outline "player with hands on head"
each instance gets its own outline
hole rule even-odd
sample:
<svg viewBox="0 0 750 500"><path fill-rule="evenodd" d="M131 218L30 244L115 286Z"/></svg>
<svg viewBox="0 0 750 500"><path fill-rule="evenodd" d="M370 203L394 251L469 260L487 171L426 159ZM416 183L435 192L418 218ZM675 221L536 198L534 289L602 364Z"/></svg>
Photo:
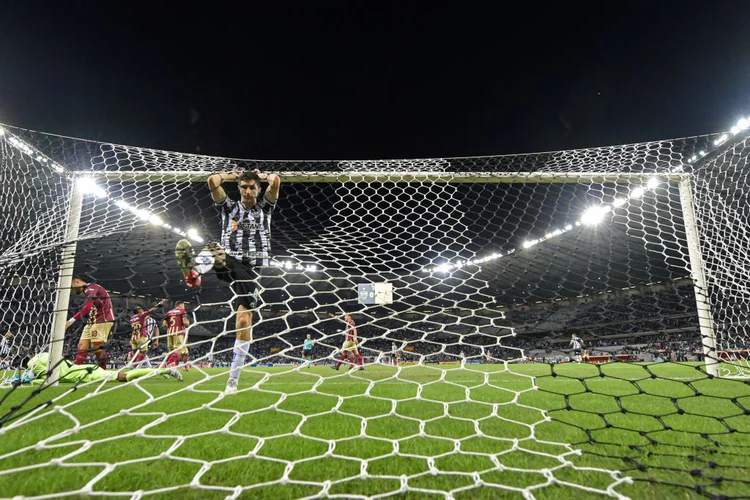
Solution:
<svg viewBox="0 0 750 500"><path fill-rule="evenodd" d="M233 353L233 359L225 391L226 395L236 393L240 372L249 353L253 317L252 312L257 306L256 267L270 264L271 252L271 220L279 195L281 180L278 175L262 173L258 169L250 171L235 170L231 172L211 175L208 179L208 184L215 206L220 210L221 232L219 242L210 244L197 254L189 240L180 240L175 250L176 259L185 277L186 284L191 287L200 287L201 276L212 270L220 280L228 283L235 296L233 307L236 314L236 337ZM238 182L240 199L235 201L228 196L223 186L224 182ZM264 180L268 185L261 197L261 184Z"/></svg>

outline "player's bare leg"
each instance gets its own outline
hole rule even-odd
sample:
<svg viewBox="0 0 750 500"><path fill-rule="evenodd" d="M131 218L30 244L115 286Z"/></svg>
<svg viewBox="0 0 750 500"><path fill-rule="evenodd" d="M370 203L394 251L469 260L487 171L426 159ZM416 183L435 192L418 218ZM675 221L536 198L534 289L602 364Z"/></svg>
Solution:
<svg viewBox="0 0 750 500"><path fill-rule="evenodd" d="M241 305L238 304L236 314L236 339L233 351L233 360L231 366L229 377L225 390L225 394L231 394L237 391L238 382L241 370L245 363L245 359L249 353L249 347L251 339L252 319L252 311Z"/></svg>

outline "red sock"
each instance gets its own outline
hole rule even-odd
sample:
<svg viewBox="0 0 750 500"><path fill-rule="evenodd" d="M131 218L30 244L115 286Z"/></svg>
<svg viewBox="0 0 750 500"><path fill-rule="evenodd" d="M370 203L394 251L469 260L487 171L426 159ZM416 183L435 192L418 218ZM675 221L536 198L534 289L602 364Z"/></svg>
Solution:
<svg viewBox="0 0 750 500"><path fill-rule="evenodd" d="M343 353L336 367L338 369L344 360L345 361L347 358L347 353Z"/></svg>
<svg viewBox="0 0 750 500"><path fill-rule="evenodd" d="M136 357L133 363L134 364L136 365L143 361L145 358L145 354L143 353L139 353Z"/></svg>
<svg viewBox="0 0 750 500"><path fill-rule="evenodd" d="M76 365L80 365L85 364L87 358L88 352L86 351L78 351L75 357L74 364Z"/></svg>
<svg viewBox="0 0 750 500"><path fill-rule="evenodd" d="M357 354L357 361L359 366L362 366L363 364L363 360L361 354Z"/></svg>
<svg viewBox="0 0 750 500"><path fill-rule="evenodd" d="M179 355L176 353L172 353L167 359L167 365L171 367L172 367L176 366L179 362Z"/></svg>
<svg viewBox="0 0 750 500"><path fill-rule="evenodd" d="M188 365L187 367L188 359L188 355L183 355L182 358L182 362L185 366L185 370L188 370Z"/></svg>
<svg viewBox="0 0 750 500"><path fill-rule="evenodd" d="M98 361L97 363L101 368L106 370L107 368L107 355L105 351L98 351L96 356Z"/></svg>

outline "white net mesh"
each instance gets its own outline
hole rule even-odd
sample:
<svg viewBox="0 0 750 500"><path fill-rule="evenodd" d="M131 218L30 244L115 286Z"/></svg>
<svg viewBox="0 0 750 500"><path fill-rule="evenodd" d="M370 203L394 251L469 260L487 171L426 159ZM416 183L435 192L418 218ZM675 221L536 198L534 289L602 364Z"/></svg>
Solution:
<svg viewBox="0 0 750 500"><path fill-rule="evenodd" d="M747 138L741 134L717 145L713 136L553 153L475 158L384 161L276 162L221 159L76 140L5 127L0 140L1 201L5 208L0 258L3 332L10 331L4 354L7 391L0 395L0 489L7 496L45 497L99 495L214 498L347 496L542 497L567 498L589 492L618 497L687 494L741 496L747 485L749 392L746 383L707 376L704 356L720 362L720 375L743 376L747 363L745 256ZM213 173L256 169L281 175L281 195L272 218L272 264L256 269L260 304L255 312L250 349L237 394L223 394L236 336L236 294L212 272L203 276L200 290L186 287L173 256L176 242L187 237L198 247L218 239L220 214L213 206L206 180ZM96 379L93 355L85 379L31 390L13 381L34 354L48 351L71 193L76 181L84 190L74 269L108 289L117 319L106 348L111 369L122 369L123 384ZM158 325L175 302L187 301L189 364L182 383L130 369L130 317L135 306L147 309L164 297L168 305L152 314ZM695 281L679 180L692 181L699 248L707 285ZM330 316L352 315L365 370L356 370L359 359L340 356L346 327ZM391 283L393 303L361 304L358 284ZM169 356L164 328L151 335L148 354L155 367ZM81 325L74 324L65 334L64 358L73 361ZM716 334L700 329L695 287ZM80 296L73 296L66 318L83 306ZM238 198L235 184L226 183L229 198ZM311 353L303 349L306 336L315 342Z"/></svg>

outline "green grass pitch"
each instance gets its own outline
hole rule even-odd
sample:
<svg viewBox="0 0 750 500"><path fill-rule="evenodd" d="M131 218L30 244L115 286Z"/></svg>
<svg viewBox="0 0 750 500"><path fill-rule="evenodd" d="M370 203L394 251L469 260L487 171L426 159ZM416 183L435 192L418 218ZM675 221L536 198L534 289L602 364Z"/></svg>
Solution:
<svg viewBox="0 0 750 500"><path fill-rule="evenodd" d="M370 366L362 372L336 372L327 367L297 368L247 368L243 373L238 394L221 398L227 370L191 370L182 383L159 377L139 380L137 384L90 385L71 392L71 386L47 389L24 405L23 411L62 395L53 405L37 409L22 426L13 421L0 428L0 497L34 496L89 498L133 497L138 491L146 498L180 499L342 497L388 495L398 498L524 498L524 492L546 499L599 497L603 491L634 498L696 498L702 496L748 496L750 487L750 385L741 380L709 379L692 364L615 364L598 367L586 365L474 365L408 366L404 367ZM0 406L0 417L33 393L30 388L14 390Z"/></svg>

